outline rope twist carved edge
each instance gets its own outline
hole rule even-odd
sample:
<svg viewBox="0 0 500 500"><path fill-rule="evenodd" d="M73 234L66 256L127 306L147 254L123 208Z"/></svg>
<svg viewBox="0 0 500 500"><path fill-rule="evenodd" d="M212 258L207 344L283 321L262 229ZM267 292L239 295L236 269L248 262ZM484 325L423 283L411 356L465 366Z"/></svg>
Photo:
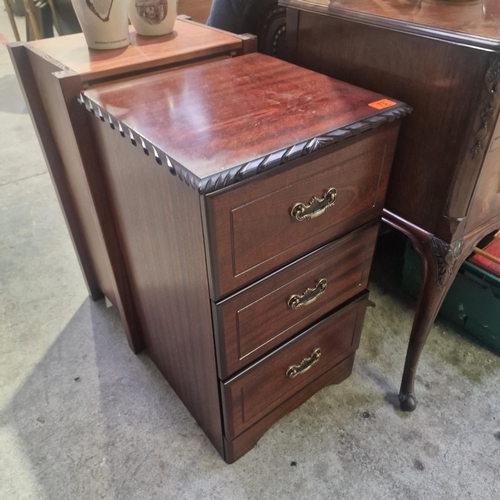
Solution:
<svg viewBox="0 0 500 500"><path fill-rule="evenodd" d="M108 123L111 128L119 132L122 137L129 138L133 145L141 147L146 155L154 157L158 165L165 165L173 175L201 194L208 194L277 167L283 164L345 140L399 119L411 113L412 109L408 105L401 104L390 110L384 111L372 117L362 120L320 136L311 139L232 168L222 172L200 179L172 157L138 133L115 118L86 96L80 95L79 102L91 113L102 121Z"/></svg>

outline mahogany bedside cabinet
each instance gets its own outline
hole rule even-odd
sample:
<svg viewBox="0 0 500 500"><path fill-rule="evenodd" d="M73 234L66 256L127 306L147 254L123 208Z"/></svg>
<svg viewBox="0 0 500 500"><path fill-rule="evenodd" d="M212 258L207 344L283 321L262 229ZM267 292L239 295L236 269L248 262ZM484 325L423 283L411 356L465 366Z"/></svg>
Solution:
<svg viewBox="0 0 500 500"><path fill-rule="evenodd" d="M416 408L414 383L418 361L432 324L460 266L481 238L500 227L500 60L500 3L496 0L484 0L479 2L342 0L279 0L288 10L287 47L289 59L299 65L374 91L388 94L406 102L414 108L414 113L402 126L387 195L384 220L410 237L423 259L425 273L412 329L400 393L401 409L410 411Z"/></svg>
<svg viewBox="0 0 500 500"><path fill-rule="evenodd" d="M410 111L407 105L263 55L251 54L233 59L101 85L82 92L82 109L87 109L127 274L148 353L224 459L231 463L246 453L273 423L326 385L340 382L350 374L363 322L367 296L366 288L401 118Z"/></svg>
<svg viewBox="0 0 500 500"><path fill-rule="evenodd" d="M118 309L125 327L130 347L138 353L143 347L138 320L130 293L130 289L121 259L115 229L109 216L110 206L103 188L103 183L88 130L86 113L78 103L80 90L108 81L133 75L236 56L256 50L256 39L250 35L237 36L178 18L173 34L162 37L147 38L138 36L131 29L131 45L122 49L100 51L88 49L82 34L9 45L9 51L41 145L91 297L97 299L105 295Z"/></svg>

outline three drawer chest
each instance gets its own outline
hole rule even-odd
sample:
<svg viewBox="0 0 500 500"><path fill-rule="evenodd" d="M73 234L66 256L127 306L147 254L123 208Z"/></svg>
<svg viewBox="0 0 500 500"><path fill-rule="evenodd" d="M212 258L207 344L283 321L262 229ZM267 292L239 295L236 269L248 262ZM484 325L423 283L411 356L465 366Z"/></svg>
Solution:
<svg viewBox="0 0 500 500"><path fill-rule="evenodd" d="M367 298L367 283L401 119L410 110L405 104L257 53L217 62L103 84L82 92L81 102L90 113L89 120L119 242L144 343L149 354L224 459L230 464L251 449L273 423L301 404L322 387L343 381L351 372L363 322Z"/></svg>

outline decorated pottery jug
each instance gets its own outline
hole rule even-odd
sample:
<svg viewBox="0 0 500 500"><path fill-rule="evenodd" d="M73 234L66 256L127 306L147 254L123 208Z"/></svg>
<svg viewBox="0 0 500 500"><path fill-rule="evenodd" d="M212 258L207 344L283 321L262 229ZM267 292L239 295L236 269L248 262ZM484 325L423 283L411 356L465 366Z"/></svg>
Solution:
<svg viewBox="0 0 500 500"><path fill-rule="evenodd" d="M129 45L128 17L128 6L126 0L72 0L73 5L88 45L91 49L115 49Z"/></svg>
<svg viewBox="0 0 500 500"><path fill-rule="evenodd" d="M129 17L138 34L144 36L156 36L170 34L173 30L177 12L177 0L129 0Z"/></svg>

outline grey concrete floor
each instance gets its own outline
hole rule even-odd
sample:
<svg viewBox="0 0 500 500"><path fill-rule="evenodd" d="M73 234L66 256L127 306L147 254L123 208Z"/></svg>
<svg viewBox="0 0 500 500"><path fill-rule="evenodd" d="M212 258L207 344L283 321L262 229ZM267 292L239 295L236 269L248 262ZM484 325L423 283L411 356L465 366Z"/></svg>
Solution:
<svg viewBox="0 0 500 500"><path fill-rule="evenodd" d="M146 354L135 357L129 349L116 311L89 299L52 185L3 42L13 39L4 11L0 15L0 500L141 499L408 499L500 499L500 359L439 320L433 329L420 364L417 386L420 405L412 415L400 412L397 405L397 394L412 317L412 302L379 280L371 283L373 307L369 308L353 375L341 385L327 388L271 428L252 451L230 467L223 462Z"/></svg>

